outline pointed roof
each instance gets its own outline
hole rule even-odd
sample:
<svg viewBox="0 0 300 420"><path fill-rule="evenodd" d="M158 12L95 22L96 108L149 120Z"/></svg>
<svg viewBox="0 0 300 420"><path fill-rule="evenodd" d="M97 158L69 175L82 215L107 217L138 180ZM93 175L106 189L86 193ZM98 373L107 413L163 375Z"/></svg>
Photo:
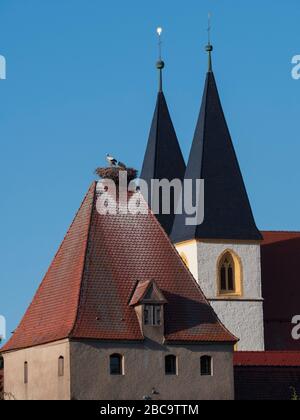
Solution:
<svg viewBox="0 0 300 420"><path fill-rule="evenodd" d="M186 179L203 179L205 183L204 202L205 218L203 224L196 226L186 226L185 219L187 215L180 215L176 216L171 237L175 243L193 239L218 239L241 240L262 240L261 235L256 226L240 168L223 111L214 75L212 70L211 57L212 46L208 45L207 49L209 56L209 70L207 74L202 104L185 176Z"/></svg>
<svg viewBox="0 0 300 420"><path fill-rule="evenodd" d="M97 184L93 183L88 192L81 207L32 302L15 332L2 351L10 351L48 343L67 338L80 339L138 341L143 339L135 311L129 304L138 280L150 281L154 279L155 283L167 301L165 308L165 337L167 341L202 342L233 342L237 341L220 322L195 281L185 266L163 230L152 213L135 215L131 214L100 215L96 209L97 193Z"/></svg>
<svg viewBox="0 0 300 420"><path fill-rule="evenodd" d="M161 78L163 62L158 62L158 67L160 71L160 86L155 110L142 169L141 178L147 182L149 189L151 185L151 180L155 179L159 180L166 179L170 181L177 179L183 180L186 167L174 127L171 118L163 91ZM174 203L171 199L171 215L157 214L156 217L168 235L171 233L174 220ZM149 204L152 208L152 201L149 193Z"/></svg>

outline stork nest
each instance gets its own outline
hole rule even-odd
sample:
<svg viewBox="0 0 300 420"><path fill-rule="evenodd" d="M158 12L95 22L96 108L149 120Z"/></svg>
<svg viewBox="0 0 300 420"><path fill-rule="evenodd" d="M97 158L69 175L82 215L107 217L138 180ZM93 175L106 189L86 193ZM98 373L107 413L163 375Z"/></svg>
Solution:
<svg viewBox="0 0 300 420"><path fill-rule="evenodd" d="M113 181L117 186L119 183L119 172L127 172L127 178L128 184L132 181L137 178L138 171L137 170L133 168L129 168L123 169L119 167L106 167L104 168L96 168L95 172L100 178L105 179L109 179Z"/></svg>

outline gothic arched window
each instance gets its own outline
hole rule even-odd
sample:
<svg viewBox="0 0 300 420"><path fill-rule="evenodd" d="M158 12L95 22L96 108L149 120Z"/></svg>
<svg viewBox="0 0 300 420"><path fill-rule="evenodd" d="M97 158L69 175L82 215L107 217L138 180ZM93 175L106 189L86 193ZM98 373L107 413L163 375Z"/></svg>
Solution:
<svg viewBox="0 0 300 420"><path fill-rule="evenodd" d="M220 294L236 293L236 283L235 274L236 276L235 264L234 260L229 252L227 252L222 258L219 265L219 282Z"/></svg>

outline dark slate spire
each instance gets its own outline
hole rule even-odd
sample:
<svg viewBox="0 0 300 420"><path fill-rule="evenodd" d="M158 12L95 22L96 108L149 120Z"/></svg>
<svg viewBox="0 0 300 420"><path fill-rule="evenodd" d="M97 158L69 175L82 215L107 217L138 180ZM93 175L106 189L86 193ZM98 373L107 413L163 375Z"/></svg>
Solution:
<svg viewBox="0 0 300 420"><path fill-rule="evenodd" d="M258 240L262 239L261 235L256 226L238 162L221 104L212 67L211 57L212 47L209 43L206 50L209 54L209 65L201 108L185 177L187 179L204 179L205 183L204 220L203 224L196 226L185 226L186 215L180 215L176 216L171 237L174 243L195 239L247 240Z"/></svg>
<svg viewBox="0 0 300 420"><path fill-rule="evenodd" d="M183 180L186 167L173 124L170 115L164 94L162 88L162 73L164 66L161 56L156 66L159 71L159 89L156 106L153 119L141 174L141 178L147 182L150 190L152 178L157 180L167 179L170 181L177 179ZM158 214L157 218L168 235L171 233L174 220L174 202L171 198L171 215ZM152 208L152 201L149 195L149 204Z"/></svg>

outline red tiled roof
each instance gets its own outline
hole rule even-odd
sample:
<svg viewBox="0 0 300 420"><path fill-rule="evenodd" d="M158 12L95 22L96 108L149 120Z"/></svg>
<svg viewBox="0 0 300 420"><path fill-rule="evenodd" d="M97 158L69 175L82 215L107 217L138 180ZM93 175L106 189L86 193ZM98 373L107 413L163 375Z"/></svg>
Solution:
<svg viewBox="0 0 300 420"><path fill-rule="evenodd" d="M262 232L263 238L261 249L262 287L264 302L265 340L267 350L300 350L300 342L292 339L292 318L296 315L300 315L300 307L299 303L300 289L299 264L300 252L300 232Z"/></svg>
<svg viewBox="0 0 300 420"><path fill-rule="evenodd" d="M262 245L266 245L274 243L279 242L296 239L300 239L300 232L293 231L262 231L261 233L263 236L263 240Z"/></svg>
<svg viewBox="0 0 300 420"><path fill-rule="evenodd" d="M87 246L89 230L93 204L93 200L95 187L92 185L89 190L72 224L49 269L23 319L12 337L6 344L3 349L3 351L17 348L28 347L43 343L55 341L68 336L75 324L76 319Z"/></svg>
<svg viewBox="0 0 300 420"><path fill-rule="evenodd" d="M296 352L234 352L234 366L254 366L285 367L300 367L300 351Z"/></svg>
<svg viewBox="0 0 300 420"><path fill-rule="evenodd" d="M79 211L32 302L18 328L2 351L9 351L24 348L68 338L74 338L104 340L143 340L138 320L133 308L128 305L138 280L154 280L168 302L165 309L165 336L168 341L207 342L233 342L237 341L220 322L195 281L187 269L153 214L133 214L100 215L96 209L96 183L93 183L89 190Z"/></svg>

